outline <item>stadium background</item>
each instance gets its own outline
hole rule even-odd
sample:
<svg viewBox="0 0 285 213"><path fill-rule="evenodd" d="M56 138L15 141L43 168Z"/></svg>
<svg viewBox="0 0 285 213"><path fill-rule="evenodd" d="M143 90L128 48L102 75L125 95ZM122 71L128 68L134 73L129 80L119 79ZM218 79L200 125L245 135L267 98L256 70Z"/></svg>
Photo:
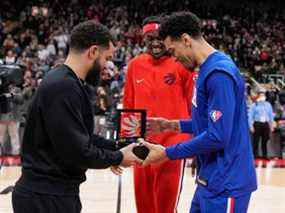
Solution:
<svg viewBox="0 0 285 213"><path fill-rule="evenodd" d="M255 102L257 93L260 88L265 88L267 99L273 107L275 118L275 128L268 145L270 158L282 158L282 150L285 143L285 42L285 9L281 0L273 1L260 1L256 0L242 1L233 0L229 1L215 0L210 1L202 0L170 0L166 1L160 0L96 0L92 1L88 0L23 1L17 0L1 0L0 5L0 64L19 64L24 67L23 84L17 86L17 93L22 96L23 102L13 105L14 120L20 124L18 131L21 139L23 131L28 106L41 81L51 68L63 62L68 51L69 31L73 26L82 21L92 19L108 26L114 38L117 49L114 56L113 61L108 62L102 73L100 85L96 88L90 88L93 92L93 102L96 127L96 133L109 137L112 133L109 130L112 112L121 101L125 76L129 60L146 50L142 40L141 22L144 18L151 15L167 14L173 11L189 10L201 16L205 38L217 48L231 55L242 71L247 83L248 106ZM10 157L11 148L9 142L11 137L6 130L0 136L3 138L0 157L4 165L9 166L20 164L18 156ZM278 167L285 167L285 162L279 161ZM1 113L0 122L4 119ZM14 90L14 85L9 89Z"/></svg>

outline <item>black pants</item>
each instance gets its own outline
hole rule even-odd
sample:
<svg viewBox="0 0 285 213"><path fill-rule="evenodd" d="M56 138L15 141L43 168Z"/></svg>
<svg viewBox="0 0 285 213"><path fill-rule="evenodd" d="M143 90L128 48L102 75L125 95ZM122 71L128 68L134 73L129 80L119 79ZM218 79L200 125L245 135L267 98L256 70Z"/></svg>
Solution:
<svg viewBox="0 0 285 213"><path fill-rule="evenodd" d="M265 158L267 158L267 143L270 137L270 127L268 123L256 122L254 122L254 126L253 141L253 148L254 156L256 157L260 157L259 154L258 156L259 144L259 143L261 139L262 149L262 155L261 157Z"/></svg>
<svg viewBox="0 0 285 213"><path fill-rule="evenodd" d="M14 213L81 213L81 203L79 195L64 196L54 195L49 195L30 192L19 188L15 188L12 194L12 201Z"/></svg>

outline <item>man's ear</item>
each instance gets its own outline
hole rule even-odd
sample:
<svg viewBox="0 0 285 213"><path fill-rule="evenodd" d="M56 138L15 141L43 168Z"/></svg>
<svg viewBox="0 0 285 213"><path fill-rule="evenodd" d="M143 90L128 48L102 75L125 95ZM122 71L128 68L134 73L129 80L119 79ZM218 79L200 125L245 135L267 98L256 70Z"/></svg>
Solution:
<svg viewBox="0 0 285 213"><path fill-rule="evenodd" d="M97 45L93 45L89 48L88 53L88 57L93 58L91 59L95 59L99 57L99 51L100 51L98 46Z"/></svg>
<svg viewBox="0 0 285 213"><path fill-rule="evenodd" d="M186 47L191 47L192 42L192 38L188 35L190 34L184 33L181 35L181 40Z"/></svg>

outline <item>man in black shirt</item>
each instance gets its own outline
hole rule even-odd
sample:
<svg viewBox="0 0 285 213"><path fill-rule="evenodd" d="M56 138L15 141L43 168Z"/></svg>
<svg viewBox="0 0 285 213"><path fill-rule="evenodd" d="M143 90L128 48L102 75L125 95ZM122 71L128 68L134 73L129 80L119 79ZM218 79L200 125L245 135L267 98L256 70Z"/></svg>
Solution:
<svg viewBox="0 0 285 213"><path fill-rule="evenodd" d="M13 208L15 213L43 213L47 212L58 213L79 213L81 209L81 203L79 197L79 185L86 180L85 172L88 168L99 169L107 168L111 166L129 166L142 162L132 152L134 144L118 150L115 142L107 140L93 134L94 125L92 109L86 84L96 82L100 73L101 68L109 57L113 57L114 47L108 29L91 21L87 21L76 26L71 32L70 45L70 51L64 64L57 67L49 72L38 89L31 106L24 135L22 153L22 174L15 187L12 197Z"/></svg>

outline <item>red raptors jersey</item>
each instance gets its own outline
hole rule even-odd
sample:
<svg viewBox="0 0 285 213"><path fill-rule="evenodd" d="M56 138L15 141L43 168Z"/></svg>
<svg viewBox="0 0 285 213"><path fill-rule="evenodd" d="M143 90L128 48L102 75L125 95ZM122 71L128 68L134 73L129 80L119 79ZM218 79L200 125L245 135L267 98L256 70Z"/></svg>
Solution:
<svg viewBox="0 0 285 213"><path fill-rule="evenodd" d="M148 117L163 117L169 119L189 119L190 115L191 98L192 98L194 79L194 73L189 71L185 68L172 57L165 56L157 60L148 54L141 54L129 62L125 85L123 102L124 108L139 109L146 109ZM147 140L165 145L169 145L177 143L188 138L186 134L179 134L172 132L168 132L166 133L162 133L158 135L151 135Z"/></svg>

